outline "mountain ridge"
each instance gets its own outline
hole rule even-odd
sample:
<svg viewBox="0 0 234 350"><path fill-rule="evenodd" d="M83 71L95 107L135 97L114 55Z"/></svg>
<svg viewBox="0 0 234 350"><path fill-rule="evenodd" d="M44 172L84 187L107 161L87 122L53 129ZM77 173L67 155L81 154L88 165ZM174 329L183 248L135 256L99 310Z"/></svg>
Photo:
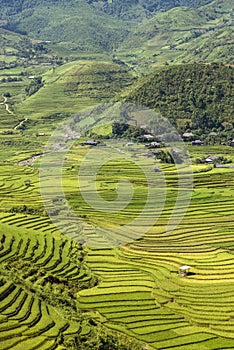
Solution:
<svg viewBox="0 0 234 350"><path fill-rule="evenodd" d="M134 50L134 37L131 33L134 29L136 33L139 26L142 28L150 31L150 23L147 29L147 23L154 15L167 14L168 10L179 9L184 6L190 10L195 9L199 10L201 6L213 4L212 0L171 0L166 2L161 0L131 0L126 1L120 0L113 1L79 0L59 1L51 0L47 1L43 0L14 0L10 3L5 0L0 0L0 5L2 10L0 26L13 32L19 33L34 39L41 40L47 40L57 42L76 43L81 51L104 52L110 52L118 47L127 38L126 44L132 40L133 44L130 48ZM140 35L140 41L148 39ZM154 31L149 34L153 37ZM221 7L226 6L223 2Z"/></svg>

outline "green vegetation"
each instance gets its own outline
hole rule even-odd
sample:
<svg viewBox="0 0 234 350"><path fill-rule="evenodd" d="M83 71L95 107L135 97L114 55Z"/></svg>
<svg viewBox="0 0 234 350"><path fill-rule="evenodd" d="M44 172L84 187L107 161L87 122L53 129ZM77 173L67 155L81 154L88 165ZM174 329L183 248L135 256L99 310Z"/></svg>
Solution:
<svg viewBox="0 0 234 350"><path fill-rule="evenodd" d="M165 68L157 70L139 83L131 93L127 99L135 103L149 107L161 112L164 117L168 118L177 128L182 133L186 131L194 131L194 137L204 139L212 130L218 132L221 136L220 140L227 141L234 137L233 130L233 121L232 116L234 111L233 100L233 91L234 71L233 67L220 64L185 64Z"/></svg>
<svg viewBox="0 0 234 350"><path fill-rule="evenodd" d="M81 245L66 239L57 232L48 231L49 222L38 217L13 215L1 215L1 243L1 252L0 256L1 264L0 274L1 278L0 284L1 314L0 339L2 350L10 347L14 349L23 348L30 349L34 346L44 349L58 347L69 349L91 349L91 347L120 349L135 349L134 341L129 338L128 344L124 345L121 336L111 334L108 330L92 319L92 315L78 310L75 295L79 290L91 287L97 283L97 279L83 263L86 254ZM28 221L32 224L27 228Z"/></svg>
<svg viewBox="0 0 234 350"><path fill-rule="evenodd" d="M196 1L186 0L182 0L176 1L172 0L168 1L156 0L155 1L149 0L115 0L111 1L105 0L100 4L98 0L87 0L87 2L107 13L122 18L135 20L143 17L149 17L153 14L157 12L167 11L175 7L182 6L195 7L195 8L205 4L211 2L210 0L200 0Z"/></svg>
<svg viewBox="0 0 234 350"><path fill-rule="evenodd" d="M146 72L150 69L163 63L175 63L199 61L213 62L218 61L232 63L233 54L232 49L233 45L232 6L231 0L220 1L200 0L195 1L187 0L174 1L148 0L121 1L117 0L112 1L72 0L66 2L60 1L14 1L10 4L5 1L0 1L2 12L1 27L5 29L0 31L0 40L9 45L9 39L23 43L22 49L14 48L10 50L11 56L3 57L10 61L14 60L14 54L25 62L25 51L29 56L33 51L37 50L34 61L42 61L42 56L46 56L45 63L61 63L63 59L82 58L87 54L92 56L96 53L112 53L116 61L123 61L139 70ZM29 39L38 39L40 46L26 43Z"/></svg>
<svg viewBox="0 0 234 350"><path fill-rule="evenodd" d="M87 4L85 0L62 2L64 1L54 1L38 1L37 2L27 1L22 2L14 1L10 4L4 1L0 2L1 8L3 9L2 24L5 29L39 39L46 41L59 42L64 42L69 43L70 48L77 47L80 51L97 52L109 51L113 47L113 43L117 43L123 39L128 33L129 29L126 24L122 21L109 16L95 9Z"/></svg>
<svg viewBox="0 0 234 350"><path fill-rule="evenodd" d="M234 278L233 257L234 203L234 155L230 140L234 139L233 108L232 1L186 0L171 1L130 0L10 1L0 0L1 9L0 34L0 251L0 350L92 350L151 350L156 349L183 350L232 349L234 339ZM62 132L54 144L58 162L52 157L47 142L59 124ZM171 124L183 135L191 162L188 166L182 144ZM183 277L179 273L179 266L191 265L190 273ZM190 143L198 138L204 142L196 148ZM122 104L118 101L131 101L133 105ZM139 105L147 106L152 110L140 109ZM48 171L43 178L43 164ZM164 123L161 115L172 123ZM48 191L45 199L42 190Z"/></svg>
<svg viewBox="0 0 234 350"><path fill-rule="evenodd" d="M10 345L14 350L23 345L27 349L31 350L33 346L48 347L59 346L66 349L99 348L128 349L141 348L135 342L148 345L150 349L159 348L190 347L197 350L203 348L214 349L217 344L222 348L232 345L233 339L233 325L232 321L233 305L232 295L233 287L233 203L232 198L233 184L233 169L214 169L206 165L194 165L194 190L191 204L181 224L174 231L167 231L165 227L170 217L176 196L178 174L174 165L159 164L166 177L168 196L162 213L156 224L140 239L119 249L88 249L61 235L43 211L43 207L39 197L36 168L28 165L2 164L0 170L2 211L0 220L1 244L1 317L0 336L2 348L7 349ZM74 190L76 182L75 170L88 148L77 144L70 151L64 164L64 187L71 205L86 222L109 227L111 222L120 226L142 209L142 200L145 196L143 173L125 159L108 163L99 170L97 188L104 200L111 201L115 199L113 195L114 184L124 178L134 183L134 196L128 208L120 215L108 215L96 212L84 202ZM195 151L192 146L189 150L193 161L208 154L226 155L234 162L233 155L230 148L204 146ZM178 275L178 267L186 263L192 266L193 275L183 278ZM143 145L134 145L131 150L135 156L143 151ZM69 224L70 237L77 234L77 226ZM122 142L113 141L116 148L126 149ZM148 222L148 216L143 222Z"/></svg>
<svg viewBox="0 0 234 350"><path fill-rule="evenodd" d="M173 64L195 62L220 62L233 64L233 47L232 0L227 0L223 1L215 0L207 5L199 7L199 9L191 9L184 7L175 8L167 12L158 14L144 22L135 29L131 33L118 48L116 57L124 61L137 70L147 73L155 67L165 64Z"/></svg>

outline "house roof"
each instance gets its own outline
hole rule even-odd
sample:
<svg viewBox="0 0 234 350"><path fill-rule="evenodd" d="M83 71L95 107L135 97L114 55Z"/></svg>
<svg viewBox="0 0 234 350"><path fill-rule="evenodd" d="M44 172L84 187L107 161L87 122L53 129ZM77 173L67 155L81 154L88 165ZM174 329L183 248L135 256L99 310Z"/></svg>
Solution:
<svg viewBox="0 0 234 350"><path fill-rule="evenodd" d="M182 136L185 137L192 137L193 135L193 133L191 132L185 132L185 134L184 132Z"/></svg>
<svg viewBox="0 0 234 350"><path fill-rule="evenodd" d="M180 266L179 269L182 270L187 270L191 268L191 266L187 265L182 265L184 266Z"/></svg>
<svg viewBox="0 0 234 350"><path fill-rule="evenodd" d="M224 164L216 164L215 167L218 168L226 168L228 167Z"/></svg>
<svg viewBox="0 0 234 350"><path fill-rule="evenodd" d="M219 157L215 155L211 155L209 156L204 160L207 162L213 162L213 161L218 159Z"/></svg>
<svg viewBox="0 0 234 350"><path fill-rule="evenodd" d="M192 141L192 144L200 144L204 143L200 140L196 140Z"/></svg>
<svg viewBox="0 0 234 350"><path fill-rule="evenodd" d="M153 138L153 135L149 134L144 134L143 137L148 139Z"/></svg>

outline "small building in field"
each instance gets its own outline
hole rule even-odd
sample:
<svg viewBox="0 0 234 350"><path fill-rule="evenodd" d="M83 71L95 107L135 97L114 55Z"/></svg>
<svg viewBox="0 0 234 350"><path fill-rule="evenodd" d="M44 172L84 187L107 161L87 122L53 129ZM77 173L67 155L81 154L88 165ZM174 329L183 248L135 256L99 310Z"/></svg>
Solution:
<svg viewBox="0 0 234 350"><path fill-rule="evenodd" d="M182 265L184 266L180 266L179 269L179 275L182 277L184 277L188 275L190 271L191 267L192 266L186 265Z"/></svg>
<svg viewBox="0 0 234 350"><path fill-rule="evenodd" d="M156 166L153 168L154 172L161 172L161 171L160 167Z"/></svg>
<svg viewBox="0 0 234 350"><path fill-rule="evenodd" d="M194 136L192 132L186 132L185 133L184 132L182 136L184 137L182 138L190 138Z"/></svg>
<svg viewBox="0 0 234 350"><path fill-rule="evenodd" d="M203 145L203 142L200 140L195 140L191 142L191 145L194 146L199 146Z"/></svg>
<svg viewBox="0 0 234 350"><path fill-rule="evenodd" d="M224 164L215 164L215 168L227 168L228 166Z"/></svg>
<svg viewBox="0 0 234 350"><path fill-rule="evenodd" d="M94 140L88 140L84 142L84 145L97 146L98 142Z"/></svg>
<svg viewBox="0 0 234 350"><path fill-rule="evenodd" d="M150 149L155 148L160 148L161 146L162 145L158 142L152 141L154 142L148 143L150 144L145 144L145 148L146 147Z"/></svg>
<svg viewBox="0 0 234 350"><path fill-rule="evenodd" d="M215 155L212 155L208 156L205 160L205 162L209 164L214 163L214 161L218 160L219 158L219 157Z"/></svg>

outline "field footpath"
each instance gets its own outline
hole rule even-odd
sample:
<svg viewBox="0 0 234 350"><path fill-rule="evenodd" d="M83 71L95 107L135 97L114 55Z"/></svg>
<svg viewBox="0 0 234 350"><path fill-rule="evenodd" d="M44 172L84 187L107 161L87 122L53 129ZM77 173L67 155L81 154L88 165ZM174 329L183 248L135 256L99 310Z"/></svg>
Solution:
<svg viewBox="0 0 234 350"><path fill-rule="evenodd" d="M7 97L3 96L4 101L0 103L0 104L5 106L6 111L10 114L14 114L9 108L9 106L7 102L7 100L8 102Z"/></svg>

